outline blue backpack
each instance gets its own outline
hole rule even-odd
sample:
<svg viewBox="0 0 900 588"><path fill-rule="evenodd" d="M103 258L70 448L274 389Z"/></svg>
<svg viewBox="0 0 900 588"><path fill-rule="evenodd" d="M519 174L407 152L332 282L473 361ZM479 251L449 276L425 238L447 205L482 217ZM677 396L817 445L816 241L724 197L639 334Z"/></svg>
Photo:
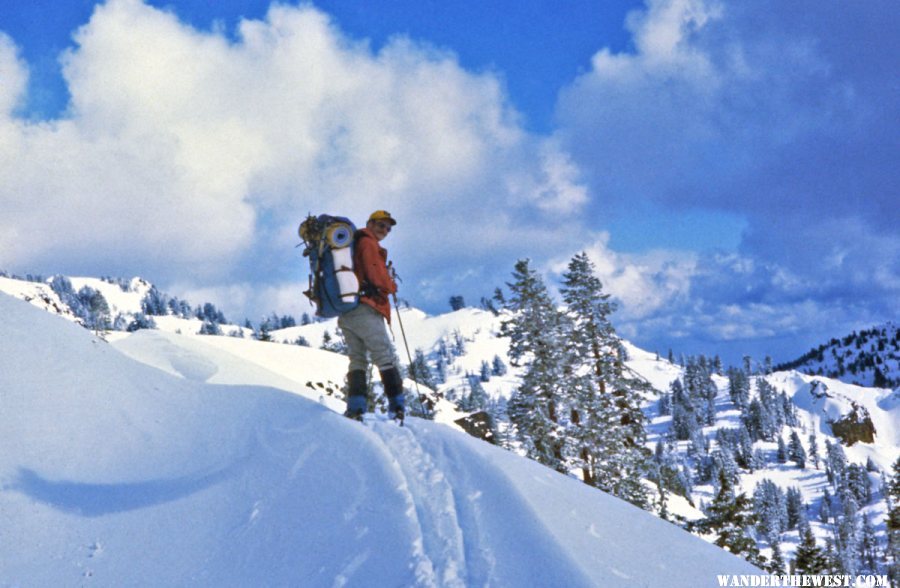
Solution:
<svg viewBox="0 0 900 588"><path fill-rule="evenodd" d="M359 303L360 285L353 268L356 227L348 218L322 214L317 217L310 215L300 224L298 233L305 247L302 255L309 258L310 271L309 280L309 289L304 292L316 309L316 315L325 318L339 316L357 307Z"/></svg>

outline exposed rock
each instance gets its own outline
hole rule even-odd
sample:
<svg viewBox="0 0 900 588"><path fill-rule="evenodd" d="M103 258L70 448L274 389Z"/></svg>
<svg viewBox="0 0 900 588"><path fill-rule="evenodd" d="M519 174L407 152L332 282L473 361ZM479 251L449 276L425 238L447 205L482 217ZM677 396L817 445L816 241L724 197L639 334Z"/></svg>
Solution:
<svg viewBox="0 0 900 588"><path fill-rule="evenodd" d="M851 446L857 442L869 443L873 443L876 434L876 430L869 414L865 408L854 402L852 406L851 412L839 419L830 422L833 434L841 440L846 446Z"/></svg>
<svg viewBox="0 0 900 588"><path fill-rule="evenodd" d="M456 420L455 423L461 426L465 432L475 437L486 441L490 443L495 443L493 425L494 425L492 417L486 411L480 411Z"/></svg>

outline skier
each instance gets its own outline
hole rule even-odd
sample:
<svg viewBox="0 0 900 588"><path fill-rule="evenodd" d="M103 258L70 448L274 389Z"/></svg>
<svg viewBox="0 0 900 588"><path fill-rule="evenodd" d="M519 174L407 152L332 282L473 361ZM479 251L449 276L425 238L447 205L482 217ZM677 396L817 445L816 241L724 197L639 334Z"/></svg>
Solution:
<svg viewBox="0 0 900 588"><path fill-rule="evenodd" d="M385 321L390 325L391 315L389 296L396 293L397 287L387 265L387 251L380 245L397 223L388 211L378 210L370 215L365 228L357 231L355 236L354 269L360 284L360 304L354 309L340 316L337 322L343 333L348 349L349 358L347 411L344 415L360 421L367 408L367 355L371 356L372 362L379 370L386 395L389 403L388 410L390 416L402 422L405 410L405 400L403 390L403 379L395 363L395 349L387 332Z"/></svg>

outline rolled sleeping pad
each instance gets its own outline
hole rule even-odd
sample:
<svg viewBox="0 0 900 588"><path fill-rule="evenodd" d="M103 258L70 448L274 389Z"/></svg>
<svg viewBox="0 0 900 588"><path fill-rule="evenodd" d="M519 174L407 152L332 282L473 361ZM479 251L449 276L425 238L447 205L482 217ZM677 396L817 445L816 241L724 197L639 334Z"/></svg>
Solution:
<svg viewBox="0 0 900 588"><path fill-rule="evenodd" d="M344 247L340 249L333 249L332 252L336 276L342 301L350 303L354 301L359 292L359 283L356 275L352 269L352 249L349 247Z"/></svg>
<svg viewBox="0 0 900 588"><path fill-rule="evenodd" d="M344 223L335 223L326 229L326 239L329 246L333 249L338 249L348 247L353 241L353 231L352 227ZM347 267L353 267L349 263Z"/></svg>

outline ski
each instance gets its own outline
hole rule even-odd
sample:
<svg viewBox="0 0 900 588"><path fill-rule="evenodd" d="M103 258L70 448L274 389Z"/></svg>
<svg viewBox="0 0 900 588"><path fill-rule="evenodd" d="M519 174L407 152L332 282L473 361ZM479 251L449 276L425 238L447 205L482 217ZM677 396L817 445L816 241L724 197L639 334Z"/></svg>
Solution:
<svg viewBox="0 0 900 588"><path fill-rule="evenodd" d="M381 421L385 422L390 421L395 421L400 427L404 426L405 418L405 414L402 410L397 413L391 413L379 415L374 413L356 414L343 413L343 416L349 419L365 424Z"/></svg>

